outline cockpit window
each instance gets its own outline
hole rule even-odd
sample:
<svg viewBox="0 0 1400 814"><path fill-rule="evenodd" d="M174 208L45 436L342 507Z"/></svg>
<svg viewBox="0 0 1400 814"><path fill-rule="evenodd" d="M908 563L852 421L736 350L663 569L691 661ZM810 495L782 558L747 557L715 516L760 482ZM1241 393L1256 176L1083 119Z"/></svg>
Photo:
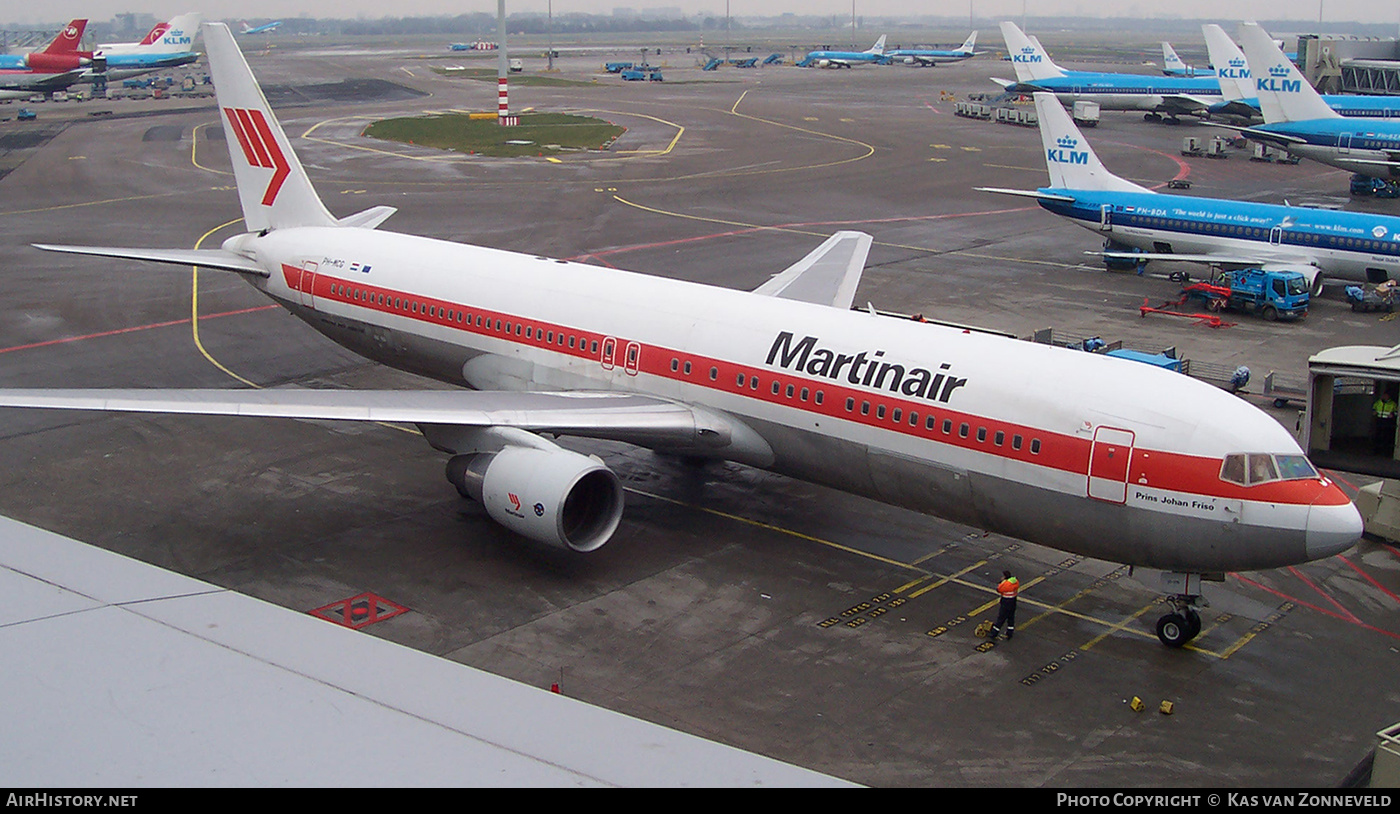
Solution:
<svg viewBox="0 0 1400 814"><path fill-rule="evenodd" d="M1245 456L1241 454L1226 455L1222 468L1220 478L1225 481L1242 485L1246 484L1245 471Z"/></svg>
<svg viewBox="0 0 1400 814"><path fill-rule="evenodd" d="M1280 455L1235 453L1225 456L1220 475L1221 480L1244 486L1251 486L1278 481L1312 479L1319 478L1317 471L1303 455Z"/></svg>
<svg viewBox="0 0 1400 814"><path fill-rule="evenodd" d="M1249 476L1249 485L1253 485L1278 480L1277 468L1274 464L1272 456L1260 454L1252 454L1248 456Z"/></svg>
<svg viewBox="0 0 1400 814"><path fill-rule="evenodd" d="M1281 480L1314 479L1319 477L1318 473L1304 455L1278 455L1276 459Z"/></svg>

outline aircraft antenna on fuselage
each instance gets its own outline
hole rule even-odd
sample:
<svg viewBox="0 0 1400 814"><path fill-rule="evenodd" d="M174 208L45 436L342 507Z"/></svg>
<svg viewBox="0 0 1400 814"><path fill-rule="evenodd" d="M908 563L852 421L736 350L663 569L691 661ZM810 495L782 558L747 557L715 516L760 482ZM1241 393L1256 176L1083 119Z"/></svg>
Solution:
<svg viewBox="0 0 1400 814"><path fill-rule="evenodd" d="M286 227L335 225L336 221L319 198L227 26L221 23L205 23L203 31L217 99L247 230L255 232Z"/></svg>

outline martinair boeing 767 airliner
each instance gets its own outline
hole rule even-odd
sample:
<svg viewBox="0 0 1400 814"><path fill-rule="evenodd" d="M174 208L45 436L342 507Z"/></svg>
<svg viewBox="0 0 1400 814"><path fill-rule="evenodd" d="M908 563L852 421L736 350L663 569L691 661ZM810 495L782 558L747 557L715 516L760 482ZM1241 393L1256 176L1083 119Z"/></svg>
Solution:
<svg viewBox="0 0 1400 814"><path fill-rule="evenodd" d="M0 390L0 405L155 412L412 422L438 450L448 453L447 476L461 493L481 501L493 519L535 542L585 552L603 546L620 522L624 496L619 480L601 461L563 448L542 434L618 439L660 450L738 461L1079 554L1178 573L1184 586L1157 627L1164 643L1179 647L1199 632L1198 596L1201 574L1278 567L1328 556L1349 548L1362 532L1358 512L1334 482L1316 472L1287 431L1261 411L1209 385L1153 366L849 309L872 238L843 231L751 293L374 230L394 210L381 206L338 220L324 208L225 25L209 24L205 37L247 229L218 249L198 251L42 246L54 250L216 268L237 273L320 332L369 358L471 388L459 391L151 390Z"/></svg>

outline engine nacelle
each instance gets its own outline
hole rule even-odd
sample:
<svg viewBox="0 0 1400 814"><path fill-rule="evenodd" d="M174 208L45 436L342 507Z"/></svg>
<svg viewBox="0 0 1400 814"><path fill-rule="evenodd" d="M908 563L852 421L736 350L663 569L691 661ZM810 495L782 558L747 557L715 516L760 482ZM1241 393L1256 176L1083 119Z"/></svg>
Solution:
<svg viewBox="0 0 1400 814"><path fill-rule="evenodd" d="M62 54L30 53L25 55L25 63L30 69L38 71L69 71L81 67L90 61L75 54Z"/></svg>
<svg viewBox="0 0 1400 814"><path fill-rule="evenodd" d="M623 491L618 477L597 460L563 449L550 450L509 446L499 452L456 456L448 462L447 476L462 494L480 501L492 519L518 534L554 547L583 552L594 551L608 541L620 523L623 509Z"/></svg>

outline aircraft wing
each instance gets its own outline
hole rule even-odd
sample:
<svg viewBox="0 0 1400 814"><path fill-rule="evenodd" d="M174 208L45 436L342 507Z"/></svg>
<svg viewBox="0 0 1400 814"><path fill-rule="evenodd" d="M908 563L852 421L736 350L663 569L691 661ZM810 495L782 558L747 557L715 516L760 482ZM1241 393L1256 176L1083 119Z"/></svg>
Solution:
<svg viewBox="0 0 1400 814"><path fill-rule="evenodd" d="M258 263L241 255L221 249L180 250L176 249L149 249L114 247L59 245L53 244L31 244L36 248L48 251L130 259L233 271L268 277L270 273Z"/></svg>
<svg viewBox="0 0 1400 814"><path fill-rule="evenodd" d="M1388 159L1369 159L1352 156L1347 156L1344 160L1348 163L1375 166L1394 168L1400 168L1400 154L1393 152L1388 152Z"/></svg>
<svg viewBox="0 0 1400 814"><path fill-rule="evenodd" d="M850 308L873 240L869 234L855 231L842 231L836 233L806 256L756 289L753 293L781 298L831 306L845 310Z"/></svg>
<svg viewBox="0 0 1400 814"><path fill-rule="evenodd" d="M1301 267L1315 268L1308 259L1303 257L1289 258L1242 255L1105 251L1086 251L1085 255L1098 256L1118 260L1163 261L1176 261L1212 264L1227 268L1267 268L1273 270L1297 270Z"/></svg>
<svg viewBox="0 0 1400 814"><path fill-rule="evenodd" d="M1163 95L1163 107L1171 112L1180 113L1199 113L1209 108L1217 100L1185 94Z"/></svg>
<svg viewBox="0 0 1400 814"><path fill-rule="evenodd" d="M1253 127L1233 125L1219 122L1205 122L1210 125L1235 131L1252 140L1260 142L1273 144L1285 148L1294 145L1307 144L1306 139L1288 134L1257 129Z"/></svg>
<svg viewBox="0 0 1400 814"><path fill-rule="evenodd" d="M13 90L33 91L37 92L63 90L76 83L86 72L87 68L80 68L63 73L51 73L47 74L26 72L0 74L0 89Z"/></svg>
<svg viewBox="0 0 1400 814"><path fill-rule="evenodd" d="M17 407L151 413L410 423L425 426L500 428L671 446L723 446L729 441L729 423L713 414L657 397L606 391L542 392L448 390L432 391L276 389L0 389L0 407Z"/></svg>

